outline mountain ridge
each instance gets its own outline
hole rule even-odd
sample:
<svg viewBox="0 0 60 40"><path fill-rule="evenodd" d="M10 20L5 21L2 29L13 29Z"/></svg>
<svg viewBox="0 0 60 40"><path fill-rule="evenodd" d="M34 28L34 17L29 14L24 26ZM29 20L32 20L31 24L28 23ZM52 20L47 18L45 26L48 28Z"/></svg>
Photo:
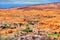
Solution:
<svg viewBox="0 0 60 40"><path fill-rule="evenodd" d="M42 8L60 8L60 2L48 3L47 4L34 4L34 5L30 5L30 6L21 6L21 7L20 6L17 6L18 7L6 8L6 9L24 9L24 8L32 8L34 7L38 9L41 8L42 9ZM38 8L37 7L38 7ZM4 9L4 8L3 9Z"/></svg>

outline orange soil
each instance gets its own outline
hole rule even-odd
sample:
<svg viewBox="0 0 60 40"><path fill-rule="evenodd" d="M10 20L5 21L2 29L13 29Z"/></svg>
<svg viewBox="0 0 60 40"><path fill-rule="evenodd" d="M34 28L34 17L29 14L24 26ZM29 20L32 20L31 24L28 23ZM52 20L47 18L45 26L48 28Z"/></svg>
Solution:
<svg viewBox="0 0 60 40"><path fill-rule="evenodd" d="M53 4L37 5L31 6L20 7L8 9L0 9L0 22L4 22L2 23L7 22L13 22L14 23L25 22L24 19L30 20L35 17L32 16L31 18L25 18L25 16L37 15L41 15L36 18L40 18L38 19L40 24L41 21L42 23L43 21L44 25L38 25L38 22L35 29L38 30L42 30L40 29L45 30L49 32L54 32L55 31L60 32L60 4L59 6L60 3L55 3ZM51 18L41 17L43 16L57 16L53 18ZM6 29L9 30L11 29ZM0 27L0 29L1 29L1 28ZM13 30L14 30L14 29L13 28ZM18 30L18 29L17 28L17 30Z"/></svg>

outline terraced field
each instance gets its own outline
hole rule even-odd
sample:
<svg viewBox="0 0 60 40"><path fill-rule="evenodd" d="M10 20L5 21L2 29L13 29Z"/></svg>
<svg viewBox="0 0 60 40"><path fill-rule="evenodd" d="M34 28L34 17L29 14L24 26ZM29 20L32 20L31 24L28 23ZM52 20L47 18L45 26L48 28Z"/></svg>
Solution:
<svg viewBox="0 0 60 40"><path fill-rule="evenodd" d="M60 40L60 3L44 4L43 5L25 6L25 7L16 7L16 8L10 8L10 9L0 9L0 34L1 36L0 36L0 40ZM28 37L36 36L36 35L39 36L38 38L42 35L42 38L41 39L32 39L32 38L31 39L24 39L24 38L20 39L21 36L23 36L26 37L27 36ZM16 39L15 38L13 35L17 36L16 35L20 35L20 36L16 37ZM27 36L27 35L30 35L30 36ZM5 39L3 39L3 36ZM11 39L9 39L11 37ZM7 37L9 37L7 38ZM40 36L39 35L40 35ZM7 36L7 37L6 36ZM44 39L45 38L45 39Z"/></svg>

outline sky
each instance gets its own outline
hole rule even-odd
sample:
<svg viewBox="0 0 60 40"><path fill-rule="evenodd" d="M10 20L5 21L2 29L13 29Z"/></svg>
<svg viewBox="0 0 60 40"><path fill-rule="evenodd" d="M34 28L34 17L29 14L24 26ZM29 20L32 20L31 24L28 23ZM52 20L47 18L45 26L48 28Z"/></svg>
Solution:
<svg viewBox="0 0 60 40"><path fill-rule="evenodd" d="M35 4L43 4L56 2L60 2L60 0L0 0L0 8L7 8L17 6L22 6Z"/></svg>
<svg viewBox="0 0 60 40"><path fill-rule="evenodd" d="M55 2L59 2L60 0L0 0L0 4L8 4L6 3L11 4L28 4L26 3L31 4L35 4L44 3Z"/></svg>

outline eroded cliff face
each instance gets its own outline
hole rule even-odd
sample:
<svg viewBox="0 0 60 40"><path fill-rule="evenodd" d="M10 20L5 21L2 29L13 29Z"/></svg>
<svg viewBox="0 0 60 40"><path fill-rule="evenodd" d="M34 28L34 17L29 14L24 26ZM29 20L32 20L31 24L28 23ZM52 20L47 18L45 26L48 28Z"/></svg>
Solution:
<svg viewBox="0 0 60 40"><path fill-rule="evenodd" d="M4 34L4 35L10 34L10 32L14 34L18 33L19 31L24 30L27 27L31 28L33 32L30 33L34 34L35 31L44 30L44 31L47 31L49 35L50 33L55 33L55 32L60 35L60 5L59 5L60 3L44 4L43 5L25 6L25 7L16 7L16 8L10 8L10 9L0 9L0 24L2 24L2 25L0 25L1 27L0 27L0 33L2 35ZM7 28L7 26L6 27L4 26L3 25L7 24L6 25L8 24L9 25L11 24L11 26ZM58 39L60 39L60 36L57 36ZM15 25L15 26L12 26L12 25ZM7 32L6 30L8 30ZM29 32L28 32L29 35ZM21 26L21 25L23 25ZM3 26L3 27L2 27ZM15 28L16 27L16 28ZM12 32L11 31L12 31Z"/></svg>

